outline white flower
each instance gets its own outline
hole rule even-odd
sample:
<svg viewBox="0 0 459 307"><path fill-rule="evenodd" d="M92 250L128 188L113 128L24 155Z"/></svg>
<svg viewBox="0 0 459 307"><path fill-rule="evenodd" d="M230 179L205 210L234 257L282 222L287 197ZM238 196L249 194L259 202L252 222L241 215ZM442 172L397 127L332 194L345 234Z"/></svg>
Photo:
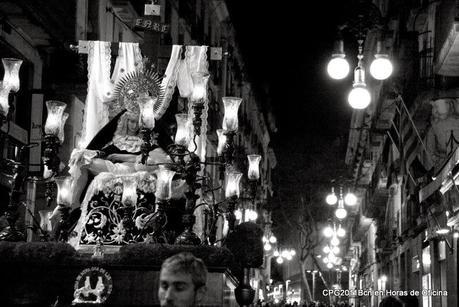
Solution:
<svg viewBox="0 0 459 307"><path fill-rule="evenodd" d="M86 236L86 240L88 244L93 243L97 242L96 241L96 235L93 233L91 233Z"/></svg>
<svg viewBox="0 0 459 307"><path fill-rule="evenodd" d="M126 233L126 230L125 230L123 225L121 221L113 230L113 234L111 235L111 239L120 244L123 242L124 237Z"/></svg>

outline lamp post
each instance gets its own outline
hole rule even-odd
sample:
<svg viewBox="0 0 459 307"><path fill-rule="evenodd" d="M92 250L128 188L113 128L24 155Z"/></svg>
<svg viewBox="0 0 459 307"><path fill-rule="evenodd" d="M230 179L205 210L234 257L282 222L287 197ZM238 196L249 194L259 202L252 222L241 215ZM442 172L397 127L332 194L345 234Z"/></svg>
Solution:
<svg viewBox="0 0 459 307"><path fill-rule="evenodd" d="M335 211L335 215L339 220L343 220L347 215L347 211L344 206L345 205L349 206L351 207L356 205L358 200L354 193L353 194L350 190L350 188L346 194L347 195L343 195L343 188L341 185L339 188L339 193L338 197L335 193L335 190L333 186L331 189L331 193L326 196L325 200L328 205L332 206L338 204L336 209Z"/></svg>
<svg viewBox="0 0 459 307"><path fill-rule="evenodd" d="M366 71L364 63L363 45L368 32L376 29L380 34L377 41L375 58L370 65L370 73L373 78L377 80L385 80L391 76L393 69L392 63L390 62L388 54L383 52L383 32L384 26L382 23L382 17L379 8L370 1L358 1L358 5L352 8L352 14L346 23L340 27L338 40L335 45L335 50L330 61L327 66L327 72L332 79L342 80L349 74L349 65L345 58L344 48L344 44L341 31L347 30L356 37L358 44L357 66L354 70L354 78L353 87L348 95L348 102L353 109L365 109L371 102L371 95L367 87L365 80Z"/></svg>

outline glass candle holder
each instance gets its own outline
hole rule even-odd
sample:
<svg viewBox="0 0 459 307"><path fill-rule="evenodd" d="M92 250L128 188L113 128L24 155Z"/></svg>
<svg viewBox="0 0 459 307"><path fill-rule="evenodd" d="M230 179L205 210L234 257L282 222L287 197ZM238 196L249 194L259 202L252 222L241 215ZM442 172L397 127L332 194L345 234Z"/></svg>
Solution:
<svg viewBox="0 0 459 307"><path fill-rule="evenodd" d="M156 102L158 98L157 97L153 98L149 96L145 96L147 97L140 97L138 100L139 107L140 111L140 121L139 123L141 128L153 129L155 125L154 110L154 105Z"/></svg>
<svg viewBox="0 0 459 307"><path fill-rule="evenodd" d="M242 177L242 173L238 172L227 172L226 175L225 197L228 198L235 196L239 197L240 193L239 184Z"/></svg>
<svg viewBox="0 0 459 307"><path fill-rule="evenodd" d="M175 144L187 147L189 143L191 138L190 127L189 121L188 114L185 113L175 114L177 125L177 129L175 137Z"/></svg>
<svg viewBox="0 0 459 307"><path fill-rule="evenodd" d="M52 231L52 224L50 219L52 215L53 211L54 210L39 210L40 224L40 228L44 231Z"/></svg>
<svg viewBox="0 0 459 307"><path fill-rule="evenodd" d="M45 125L45 129L44 127L45 134L48 134L58 136L61 129L63 118L63 114L66 107L66 104L60 101L55 101L51 100L46 102L48 113L47 119Z"/></svg>
<svg viewBox="0 0 459 307"><path fill-rule="evenodd" d="M261 156L259 155L249 155L247 156L249 164L248 173L248 179L251 180L258 180L260 177L259 165L261 158Z"/></svg>
<svg viewBox="0 0 459 307"><path fill-rule="evenodd" d="M4 72L3 82L11 91L15 92L19 91L20 87L19 71L22 63L23 61L19 59L13 58L2 58L2 61L5 73Z"/></svg>
<svg viewBox="0 0 459 307"><path fill-rule="evenodd" d="M238 110L240 105L242 101L242 98L234 97L224 97L222 98L224 105L224 115L222 127L224 130L233 132L238 130Z"/></svg>
<svg viewBox="0 0 459 307"><path fill-rule="evenodd" d="M8 101L10 89L9 88L5 86L3 82L1 82L0 85L0 111L2 114L2 115L6 117L8 113L9 109L9 99Z"/></svg>
<svg viewBox="0 0 459 307"><path fill-rule="evenodd" d="M59 205L70 206L72 202L72 177L68 176L64 176L66 177L57 177L56 176L55 181L57 185L57 204Z"/></svg>
<svg viewBox="0 0 459 307"><path fill-rule="evenodd" d="M61 125L59 130L58 137L61 143L65 142L64 141L64 130L65 124L69 116L69 114L65 112L64 111L62 118Z"/></svg>
<svg viewBox="0 0 459 307"><path fill-rule="evenodd" d="M217 155L220 156L223 154L223 151L227 142L227 138L224 132L226 132L222 129L217 129L216 131L218 139L217 151Z"/></svg>
<svg viewBox="0 0 459 307"><path fill-rule="evenodd" d="M135 179L133 178L125 178L123 181L123 187L122 200L121 200L124 205L128 205L135 206L137 202L137 183Z"/></svg>
<svg viewBox="0 0 459 307"><path fill-rule="evenodd" d="M155 196L158 199L163 200L167 200L171 198L172 194L172 181L174 174L175 176L175 171L170 170L165 167L164 165L160 165L158 170L157 173L157 178Z"/></svg>
<svg viewBox="0 0 459 307"><path fill-rule="evenodd" d="M192 103L197 104L202 104L204 101L207 95L207 85L209 77L209 74L204 72L194 72L196 73L192 73L191 77L193 82L193 88L191 96L191 99Z"/></svg>

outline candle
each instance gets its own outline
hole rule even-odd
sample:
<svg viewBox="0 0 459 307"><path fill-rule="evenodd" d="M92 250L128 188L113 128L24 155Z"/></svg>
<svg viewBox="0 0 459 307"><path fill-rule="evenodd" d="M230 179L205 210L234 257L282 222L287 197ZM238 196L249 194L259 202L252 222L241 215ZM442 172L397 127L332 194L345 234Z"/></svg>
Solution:
<svg viewBox="0 0 459 307"><path fill-rule="evenodd" d="M66 104L62 102L58 101L47 101L46 104L48 112L48 116L46 121L44 130L46 134L50 134L53 135L58 136L61 129L63 118L63 114L66 107Z"/></svg>
<svg viewBox="0 0 459 307"><path fill-rule="evenodd" d="M175 114L177 125L177 129L175 137L175 144L187 147L189 143L191 138L190 131L190 127L189 123L188 114L185 113Z"/></svg>
<svg viewBox="0 0 459 307"><path fill-rule="evenodd" d="M242 173L233 171L231 172L226 173L226 180L225 197L228 198L235 196L239 197L240 192L239 188L239 184L240 180L242 177Z"/></svg>
<svg viewBox="0 0 459 307"><path fill-rule="evenodd" d="M58 188L57 195L57 204L60 205L70 206L72 202L72 191L71 187L72 183L72 177L68 176L66 177L56 177L55 180L56 183Z"/></svg>
<svg viewBox="0 0 459 307"><path fill-rule="evenodd" d="M261 156L259 155L249 155L247 156L249 164L248 173L248 179L251 180L257 180L260 178L259 165L261 158Z"/></svg>
<svg viewBox="0 0 459 307"><path fill-rule="evenodd" d="M172 181L174 174L175 176L175 171L168 170L164 165L160 165L158 170L157 173L157 178L155 196L158 199L163 200L167 200L171 198L172 192Z"/></svg>
<svg viewBox="0 0 459 307"><path fill-rule="evenodd" d="M19 59L11 58L3 58L2 61L4 68L5 74L4 72L3 82L11 91L16 92L19 90L20 86L19 72L21 65L23 61Z"/></svg>
<svg viewBox="0 0 459 307"><path fill-rule="evenodd" d="M194 72L196 73L192 73L193 87L192 93L191 96L191 101L196 104L202 104L204 101L207 95L207 85L209 77L209 73L199 72Z"/></svg>
<svg viewBox="0 0 459 307"><path fill-rule="evenodd" d="M242 101L242 99L237 97L223 97L222 99L224 104L224 108L223 129L229 131L236 131L238 128L238 110L240 105Z"/></svg>
<svg viewBox="0 0 459 307"><path fill-rule="evenodd" d="M151 129L153 129L155 125L154 110L154 105L156 102L158 98L157 97L153 98L149 96L145 96L147 97L139 97L138 102L140 110L140 126L144 128Z"/></svg>
<svg viewBox="0 0 459 307"><path fill-rule="evenodd" d="M135 206L137 202L137 183L135 179L131 178L127 177L129 178L123 178L123 189L122 200L121 200L124 205L128 205Z"/></svg>

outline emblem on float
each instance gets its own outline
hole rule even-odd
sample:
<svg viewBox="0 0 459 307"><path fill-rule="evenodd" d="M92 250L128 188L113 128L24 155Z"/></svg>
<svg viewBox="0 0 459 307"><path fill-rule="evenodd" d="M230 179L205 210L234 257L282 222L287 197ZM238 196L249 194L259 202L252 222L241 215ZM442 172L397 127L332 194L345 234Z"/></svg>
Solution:
<svg viewBox="0 0 459 307"><path fill-rule="evenodd" d="M112 280L111 276L105 269L98 267L93 267L82 270L79 274L76 279L74 286L74 300L72 301L72 305L81 303L88 304L98 304L103 303L107 300L110 295L112 291Z"/></svg>

